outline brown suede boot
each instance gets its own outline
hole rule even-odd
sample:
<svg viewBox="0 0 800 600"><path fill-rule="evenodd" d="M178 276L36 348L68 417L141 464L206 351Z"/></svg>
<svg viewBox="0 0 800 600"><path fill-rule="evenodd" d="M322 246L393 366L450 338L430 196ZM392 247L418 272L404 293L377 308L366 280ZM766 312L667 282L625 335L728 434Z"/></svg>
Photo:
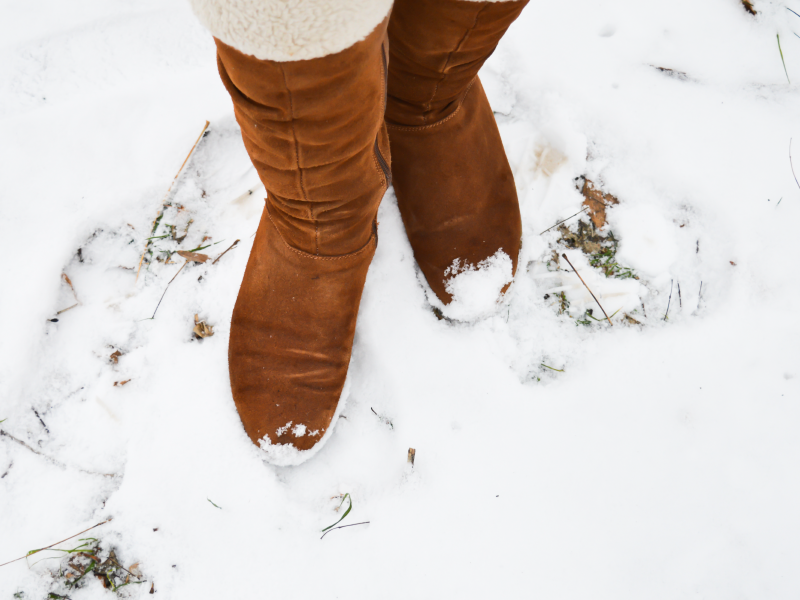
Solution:
<svg viewBox="0 0 800 600"><path fill-rule="evenodd" d="M432 290L446 306L453 298L447 282L464 267L477 267L500 251L511 258L511 275L516 271L521 241L521 222L515 185L492 111L476 73L493 52L502 36L528 1L480 2L457 0L396 0L389 24L390 52L387 117L393 160L393 183L404 224L416 259ZM506 291L511 280L499 282L498 296Z"/></svg>
<svg viewBox="0 0 800 600"><path fill-rule="evenodd" d="M246 148L269 194L232 317L229 352L229 367L233 397L248 436L268 453L270 462L283 465L296 464L309 458L331 434L348 370L358 310L365 278L377 243L376 216L379 203L390 181L388 137L383 122L387 57L385 20L364 40L337 54L306 60L282 62L255 59L217 40L220 76L231 95Z"/></svg>

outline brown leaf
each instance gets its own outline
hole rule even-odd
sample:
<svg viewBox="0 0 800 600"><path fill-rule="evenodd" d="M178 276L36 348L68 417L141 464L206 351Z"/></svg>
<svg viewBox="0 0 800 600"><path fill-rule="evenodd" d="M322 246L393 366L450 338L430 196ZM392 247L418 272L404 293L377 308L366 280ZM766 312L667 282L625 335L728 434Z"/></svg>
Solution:
<svg viewBox="0 0 800 600"><path fill-rule="evenodd" d="M408 463L410 463L412 467L414 466L416 450L413 448L409 448L408 453Z"/></svg>
<svg viewBox="0 0 800 600"><path fill-rule="evenodd" d="M185 251L178 251L177 254L182 257L189 261L192 261L198 263L205 263L209 258L209 256L205 254L191 252Z"/></svg>
<svg viewBox="0 0 800 600"><path fill-rule="evenodd" d="M755 15L758 13L757 12L754 8L751 0L742 0L742 3L746 11L747 10L751 15Z"/></svg>
<svg viewBox="0 0 800 600"><path fill-rule="evenodd" d="M198 338L204 338L214 336L213 327L208 325L203 321L199 321L194 327L193 332Z"/></svg>
<svg viewBox="0 0 800 600"><path fill-rule="evenodd" d="M115 364L119 364L118 363L119 358L124 354L119 350L114 351L110 356L110 361Z"/></svg>
<svg viewBox="0 0 800 600"><path fill-rule="evenodd" d="M736 264L734 261L729 261L732 266L737 266L737 262Z"/></svg>
<svg viewBox="0 0 800 600"><path fill-rule="evenodd" d="M125 385L132 380L130 379L127 380L114 382L114 384L112 384L116 387L118 386L120 387Z"/></svg>
<svg viewBox="0 0 800 600"><path fill-rule="evenodd" d="M629 323L635 325L641 325L643 324L639 321L635 319L626 313L624 316L625 320Z"/></svg>
<svg viewBox="0 0 800 600"><path fill-rule="evenodd" d="M596 188L594 183L588 179L584 179L584 183L582 193L585 199L582 205L588 207L588 211L593 224L598 229L602 228L606 222L606 208L611 205L615 205L619 203L618 199L609 194L606 194Z"/></svg>
<svg viewBox="0 0 800 600"><path fill-rule="evenodd" d="M154 586L154 582L152 583L151 584L151 588L149 593L152 594L156 593L155 592Z"/></svg>

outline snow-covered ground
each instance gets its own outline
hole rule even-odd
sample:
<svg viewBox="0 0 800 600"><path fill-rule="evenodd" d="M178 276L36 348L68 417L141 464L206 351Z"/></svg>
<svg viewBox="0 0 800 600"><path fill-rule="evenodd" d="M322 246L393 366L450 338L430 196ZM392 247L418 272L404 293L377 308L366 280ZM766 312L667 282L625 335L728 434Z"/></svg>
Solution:
<svg viewBox="0 0 800 600"><path fill-rule="evenodd" d="M0 564L114 517L90 532L127 567L137 563L147 583L125 587L119 595L176 599L261 598L796 598L800 592L800 285L797 254L800 191L789 166L789 140L800 168L800 86L800 49L800 0L755 0L755 18L738 1L533 0L482 72L518 183L525 230L523 264L506 305L486 320L467 325L436 319L420 281L391 191L380 210L380 244L364 290L346 407L328 446L310 462L295 468L269 467L243 432L230 397L225 351L230 315L264 198L242 146L230 103L216 73L213 45L181 0L3 0L0 4L0 388ZM585 317L598 308L573 273L552 263L560 232L541 232L582 209L578 176L586 176L621 202L608 210L608 228L621 241L616 259L640 279L606 279L579 249L565 251L613 319L614 327ZM42 599L54 592L76 600L114 597L94 578L78 590L67 590L56 558L33 565L44 553L0 568L0 598ZM156 234L186 238L152 240L158 250L205 248L212 259L240 240L218 263L188 264L170 286L154 319L149 319L183 258L135 270L168 186L207 119L211 125L177 183ZM321 537L321 530L339 519L343 493L354 506L341 525L365 522ZM195 314L215 329L212 338L192 339ZM416 448L415 467L407 463L408 448Z"/></svg>

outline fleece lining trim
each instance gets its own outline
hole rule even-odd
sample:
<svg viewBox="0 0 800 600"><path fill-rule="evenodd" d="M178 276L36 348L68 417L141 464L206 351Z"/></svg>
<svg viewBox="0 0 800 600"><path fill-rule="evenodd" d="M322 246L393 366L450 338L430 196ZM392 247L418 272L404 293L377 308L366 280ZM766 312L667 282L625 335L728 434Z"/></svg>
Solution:
<svg viewBox="0 0 800 600"><path fill-rule="evenodd" d="M216 38L242 52L260 59L282 62L318 58L339 52L366 38L388 15L392 5L392 0L189 0L194 12L201 22Z"/></svg>

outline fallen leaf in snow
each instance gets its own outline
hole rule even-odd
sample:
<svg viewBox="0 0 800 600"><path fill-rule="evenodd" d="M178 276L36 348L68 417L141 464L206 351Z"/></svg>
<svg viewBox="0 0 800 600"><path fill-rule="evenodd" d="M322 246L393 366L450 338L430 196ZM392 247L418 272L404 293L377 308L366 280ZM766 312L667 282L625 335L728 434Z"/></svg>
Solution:
<svg viewBox="0 0 800 600"><path fill-rule="evenodd" d="M627 322L634 325L642 325L642 323L634 318L627 314L624 314L624 317Z"/></svg>
<svg viewBox="0 0 800 600"><path fill-rule="evenodd" d="M653 65L652 66L656 69L662 73L670 77L684 81L688 79L688 74L682 71L678 71L670 68L660 67Z"/></svg>
<svg viewBox="0 0 800 600"><path fill-rule="evenodd" d="M127 380L114 382L114 384L112 384L116 387L119 386L119 387L123 386L132 380L130 379Z"/></svg>
<svg viewBox="0 0 800 600"><path fill-rule="evenodd" d="M117 350L111 354L110 357L110 361L115 364L118 364L118 360L123 354L121 351Z"/></svg>
<svg viewBox="0 0 800 600"><path fill-rule="evenodd" d="M742 0L743 7L751 14L756 16L757 12L754 8L752 3L751 0Z"/></svg>
<svg viewBox="0 0 800 600"><path fill-rule="evenodd" d="M185 251L178 251L177 254L182 257L189 261L200 263L205 263L209 258L209 256L205 254L191 252Z"/></svg>
<svg viewBox="0 0 800 600"><path fill-rule="evenodd" d="M208 325L203 321L199 321L197 313L194 317L195 321L195 326L192 332L199 338L204 338L209 337L214 335L212 326Z"/></svg>
<svg viewBox="0 0 800 600"><path fill-rule="evenodd" d="M596 188L594 183L588 179L584 179L584 184L582 189L582 193L585 199L582 205L588 207L590 217L594 226L598 229L602 228L606 222L606 208L611 205L619 204L619 200L610 194L606 194Z"/></svg>

